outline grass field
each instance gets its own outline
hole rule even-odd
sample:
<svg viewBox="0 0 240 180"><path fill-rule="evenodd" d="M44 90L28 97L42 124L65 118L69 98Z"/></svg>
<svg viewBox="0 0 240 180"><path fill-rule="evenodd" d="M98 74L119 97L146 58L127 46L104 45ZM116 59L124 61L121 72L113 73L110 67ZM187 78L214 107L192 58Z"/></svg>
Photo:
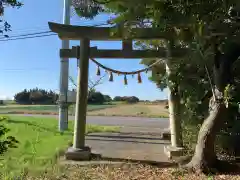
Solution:
<svg viewBox="0 0 240 180"><path fill-rule="evenodd" d="M58 106L56 105L9 105L5 106L0 106L0 113L14 113L12 114L19 113L31 113L35 114L40 113L45 114L43 113L53 114L57 114L58 112ZM109 108L114 107L114 105L88 105L88 107L87 107L89 112L92 111ZM69 108L69 112L70 114L74 114L74 106L70 106Z"/></svg>
<svg viewBox="0 0 240 180"><path fill-rule="evenodd" d="M111 105L88 105L88 110L87 114L93 116L122 116L143 117L168 117L168 110L166 109L164 104L153 105L140 103L134 104L125 104L121 103L115 104L115 103ZM17 114L58 114L58 106L56 105L8 105L6 106L0 106L0 113ZM70 115L74 115L74 106L70 106L69 111Z"/></svg>
<svg viewBox="0 0 240 180"><path fill-rule="evenodd" d="M160 104L158 105L151 105L139 103L137 104L131 104L119 105L114 107L102 109L95 110L97 111L88 112L88 115L107 116L121 116L140 117L168 117L168 109L165 109L165 106Z"/></svg>
<svg viewBox="0 0 240 180"><path fill-rule="evenodd" d="M72 135L73 124L71 120L69 125L70 129L63 134L59 133L57 130L57 124L58 122L54 119L49 118L29 117L11 117L11 116L1 122L8 128L12 130L7 134L15 137L19 142L17 149L12 149L1 157L0 162L0 174L11 176L18 175L24 171L28 171L31 173L35 173L44 171L45 169L54 165L56 161L57 154L63 150L67 148L68 144L72 141ZM118 132L120 127L111 127L92 125L88 125L86 133L95 132Z"/></svg>

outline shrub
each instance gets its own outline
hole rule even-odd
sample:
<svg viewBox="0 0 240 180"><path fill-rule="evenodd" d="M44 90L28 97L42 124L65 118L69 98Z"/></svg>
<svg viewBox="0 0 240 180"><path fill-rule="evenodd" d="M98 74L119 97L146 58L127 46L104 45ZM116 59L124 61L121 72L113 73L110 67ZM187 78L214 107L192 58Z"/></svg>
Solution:
<svg viewBox="0 0 240 180"><path fill-rule="evenodd" d="M14 148L18 147L15 145L19 142L15 139L15 137L10 136L6 136L6 134L11 130L7 128L1 123L4 121L10 120L7 118L9 117L0 117L0 155L1 155L6 152L7 152L9 148Z"/></svg>
<svg viewBox="0 0 240 180"><path fill-rule="evenodd" d="M122 96L116 96L116 98L115 96L113 100L116 101L124 101L128 103L136 103L140 101L139 98L138 98L135 96L126 96L120 97Z"/></svg>
<svg viewBox="0 0 240 180"><path fill-rule="evenodd" d="M51 91L47 91L43 89L34 88L36 89L34 89L26 90L26 89L18 93L14 96L15 101L19 104L56 104L56 102L58 98L58 94L50 90Z"/></svg>
<svg viewBox="0 0 240 180"><path fill-rule="evenodd" d="M104 98L105 102L111 102L112 100L112 98L108 95L104 95Z"/></svg>
<svg viewBox="0 0 240 180"><path fill-rule="evenodd" d="M122 97L118 96L114 97L113 101L122 101Z"/></svg>
<svg viewBox="0 0 240 180"><path fill-rule="evenodd" d="M239 118L240 120L239 114L238 116L234 116L234 113L233 113L229 115L233 117L229 117L229 120L221 130L217 137L217 144L216 142L218 152L221 153L228 154L226 155L238 157L240 156L240 122Z"/></svg>
<svg viewBox="0 0 240 180"><path fill-rule="evenodd" d="M135 103L139 102L139 99L137 97L133 96L129 97L127 97L125 101L127 101L129 103Z"/></svg>
<svg viewBox="0 0 240 180"><path fill-rule="evenodd" d="M218 154L224 154L225 157L239 157L240 155L240 120L239 116L235 116L237 115L233 113L230 113L229 121L228 121L218 134L217 137L215 144L216 145L216 149ZM199 110L201 109L200 105L199 108L194 110L192 109L184 109L184 111L182 117L183 137L184 145L186 149L187 153L193 154L194 150L197 140L198 133L201 125L207 113L207 110ZM199 115L202 114L204 115Z"/></svg>
<svg viewBox="0 0 240 180"><path fill-rule="evenodd" d="M91 104L103 104L105 101L104 95L100 92L93 92L89 94L88 99L88 103Z"/></svg>

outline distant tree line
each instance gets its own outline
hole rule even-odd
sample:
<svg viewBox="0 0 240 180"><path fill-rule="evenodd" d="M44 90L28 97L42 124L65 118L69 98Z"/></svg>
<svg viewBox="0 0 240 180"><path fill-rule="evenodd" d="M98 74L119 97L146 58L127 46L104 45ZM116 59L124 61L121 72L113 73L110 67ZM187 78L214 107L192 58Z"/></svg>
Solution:
<svg viewBox="0 0 240 180"><path fill-rule="evenodd" d="M115 96L117 97L114 97L113 101L124 101L128 103L135 103L139 102L139 98L138 98L135 96L121 96L123 97L119 96Z"/></svg>
<svg viewBox="0 0 240 180"><path fill-rule="evenodd" d="M109 95L105 95L98 91L96 91L96 87L101 84L104 78L105 76L106 78L107 73L105 73L96 80L89 79L88 86L88 104L98 104L109 103L113 101L124 101L128 103L135 103L139 102L139 99L137 97L133 96L126 96L120 97L122 96L116 96L113 100ZM69 79L71 83L75 86L76 89L77 85L73 78L73 77L70 76ZM75 89L74 89L75 91L77 90Z"/></svg>
<svg viewBox="0 0 240 180"><path fill-rule="evenodd" d="M18 93L14 96L14 101L15 99L16 103L21 104L56 104L58 99L58 94L50 90L49 91L42 89L36 88L28 90L26 89Z"/></svg>
<svg viewBox="0 0 240 180"><path fill-rule="evenodd" d="M129 103L136 103L140 101L139 98L138 98L134 96L126 96L120 97L122 96L117 96L112 99L109 95L105 95L100 92L95 92L95 91L93 92L89 92L88 101L89 104L102 104L107 102L118 101L123 101Z"/></svg>
<svg viewBox="0 0 240 180"><path fill-rule="evenodd" d="M96 91L89 91L88 98L88 104L102 104L107 102L111 102L112 100L112 99L109 95L105 95L100 92Z"/></svg>
<svg viewBox="0 0 240 180"><path fill-rule="evenodd" d="M89 91L88 98L88 104L98 104L109 103L113 101L123 101L129 103L135 103L139 102L139 98L138 98L134 96L126 96L120 97L122 96L117 96L112 99L109 95L105 95L100 92L96 91Z"/></svg>
<svg viewBox="0 0 240 180"><path fill-rule="evenodd" d="M50 105L53 104L57 104L59 95L56 93L50 90L49 91L42 89L36 88L28 90L26 89L16 94L14 97L15 102L19 104L46 104ZM91 104L102 104L106 102L111 102L112 100L112 99L109 95L105 95L100 92L91 90L93 91L89 91L88 98L88 103ZM1 104L1 100L0 102Z"/></svg>
<svg viewBox="0 0 240 180"><path fill-rule="evenodd" d="M56 93L50 90L47 90L36 88L28 90L26 89L16 94L14 97L15 102L19 104L46 104L50 105L53 104L57 104L59 95ZM122 96L117 96L112 99L109 95L102 94L101 92L93 90L90 90L88 94L88 104L99 104L110 103L113 101L124 101L128 103L135 103L139 102L139 98L138 98L134 96L126 96L120 97Z"/></svg>

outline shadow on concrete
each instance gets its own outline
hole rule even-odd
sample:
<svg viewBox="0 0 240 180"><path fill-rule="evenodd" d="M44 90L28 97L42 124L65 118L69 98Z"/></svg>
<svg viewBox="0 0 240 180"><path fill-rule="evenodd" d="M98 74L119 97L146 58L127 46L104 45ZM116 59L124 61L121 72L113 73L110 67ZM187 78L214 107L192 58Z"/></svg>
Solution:
<svg viewBox="0 0 240 180"><path fill-rule="evenodd" d="M161 168L165 168L178 167L178 165L176 163L172 162L162 162L158 161L142 160L133 159L121 158L115 158L111 157L103 156L100 154L96 154L92 153L91 156L91 160L94 161L103 161L120 162L131 163L135 164L139 164L155 166Z"/></svg>
<svg viewBox="0 0 240 180"><path fill-rule="evenodd" d="M69 132L64 132L62 133L58 131L54 128L47 128L43 126L41 126L38 124L33 123L25 121L15 120L7 120L5 121L9 123L20 124L24 124L30 126L35 127L42 131L46 131L51 132L57 134L62 134L73 135L73 133Z"/></svg>
<svg viewBox="0 0 240 180"><path fill-rule="evenodd" d="M90 134L86 135L89 137L108 138L112 138L127 139L134 139L149 140L163 140L163 139L159 137L160 138L150 137L134 136L132 136L136 134L128 135L126 135L122 133L118 133L116 134L118 135L113 135L117 133L113 133L112 133L110 134Z"/></svg>
<svg viewBox="0 0 240 180"><path fill-rule="evenodd" d="M92 138L86 137L86 140L98 141L98 142L102 141L113 142L127 142L132 143L147 144L154 144L158 145L163 144L161 145L168 144L170 143L168 142L157 142L145 141L129 140L118 138L120 139L106 139L96 138Z"/></svg>
<svg viewBox="0 0 240 180"><path fill-rule="evenodd" d="M164 129L159 129L159 131L157 132L145 131L147 130L143 131L131 132L131 130L130 128L132 127L123 127L126 129L127 128L127 130L130 129L130 130L130 131L124 131L120 132L120 134L125 135L130 135L134 134L139 136L144 135L158 136L161 137L163 130ZM150 129L151 131L151 128L148 129L147 127L148 131Z"/></svg>

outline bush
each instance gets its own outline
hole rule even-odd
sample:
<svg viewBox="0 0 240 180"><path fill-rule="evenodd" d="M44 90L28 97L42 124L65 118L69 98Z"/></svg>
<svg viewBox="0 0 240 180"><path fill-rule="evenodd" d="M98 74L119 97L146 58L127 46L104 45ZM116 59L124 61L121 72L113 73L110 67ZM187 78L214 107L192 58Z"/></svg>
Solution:
<svg viewBox="0 0 240 180"><path fill-rule="evenodd" d="M113 101L123 101L122 98L123 97L117 96L115 97L114 97Z"/></svg>
<svg viewBox="0 0 240 180"><path fill-rule="evenodd" d="M184 147L185 153L188 155L192 155L194 153L195 147L195 146L197 142L198 133L200 128L200 124L196 124L190 123L190 121L186 119L183 119L182 128L182 136ZM191 120L193 120L192 118Z"/></svg>
<svg viewBox="0 0 240 180"><path fill-rule="evenodd" d="M221 130L217 137L217 144L216 142L218 152L226 154L230 156L240 156L240 121L240 117L239 115L235 116L234 113L230 113L230 115L229 120Z"/></svg>
<svg viewBox="0 0 240 180"><path fill-rule="evenodd" d="M10 120L6 117L0 117L0 155L1 155L8 151L9 148L14 148L18 147L15 145L19 142L15 139L15 137L10 136L6 136L6 135L10 130L3 125L2 122L5 121Z"/></svg>
<svg viewBox="0 0 240 180"><path fill-rule="evenodd" d="M112 98L108 95L104 95L104 98L105 102L111 102L112 100Z"/></svg>
<svg viewBox="0 0 240 180"><path fill-rule="evenodd" d="M226 158L227 157L231 156L232 157L239 157L240 155L240 120L239 116L235 116L237 115L233 113L230 113L229 121L225 125L217 135L217 138L215 143L216 145L217 154L224 154ZM183 109L182 117L183 137L184 145L188 154L192 154L194 151L195 146L197 142L197 138L199 130L203 121L207 114L207 109L205 103L205 108L201 107L203 105L199 105L197 109L191 108L193 109Z"/></svg>
<svg viewBox="0 0 240 180"><path fill-rule="evenodd" d="M35 88L35 89L26 90L26 89L18 93L14 96L15 101L19 104L56 104L58 98L58 94L57 94L50 90L51 91L47 91L42 89Z"/></svg>
<svg viewBox="0 0 240 180"><path fill-rule="evenodd" d="M137 97L133 96L126 98L125 102L126 101L129 103L135 103L139 102L139 99Z"/></svg>
<svg viewBox="0 0 240 180"><path fill-rule="evenodd" d="M120 97L122 96L116 96L116 98L115 96L113 100L116 101L124 101L128 103L135 103L139 102L139 98L138 98L134 96L126 96Z"/></svg>
<svg viewBox="0 0 240 180"><path fill-rule="evenodd" d="M4 105L4 101L2 100L0 100L0 105Z"/></svg>
<svg viewBox="0 0 240 180"><path fill-rule="evenodd" d="M103 104L105 101L104 95L100 92L93 92L89 94L88 99L88 103L91 104Z"/></svg>

